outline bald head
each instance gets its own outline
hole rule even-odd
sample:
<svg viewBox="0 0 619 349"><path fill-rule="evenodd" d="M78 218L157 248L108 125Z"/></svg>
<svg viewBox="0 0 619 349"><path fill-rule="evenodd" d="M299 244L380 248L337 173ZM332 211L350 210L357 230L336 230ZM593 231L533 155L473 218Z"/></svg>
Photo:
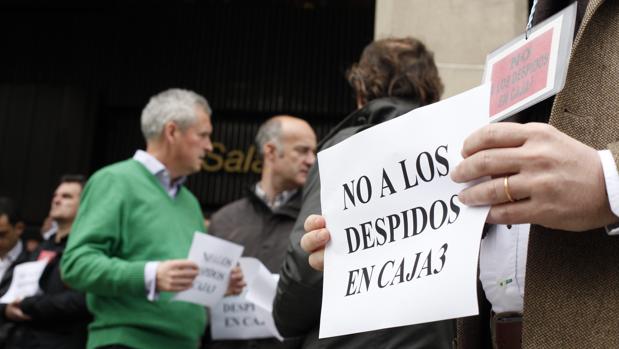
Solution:
<svg viewBox="0 0 619 349"><path fill-rule="evenodd" d="M316 136L310 125L302 119L287 115L279 115L271 118L261 125L256 137L257 147L264 160L264 170L274 177L274 181L283 183L284 191L300 187L305 183L309 169L315 161L316 141Z"/></svg>

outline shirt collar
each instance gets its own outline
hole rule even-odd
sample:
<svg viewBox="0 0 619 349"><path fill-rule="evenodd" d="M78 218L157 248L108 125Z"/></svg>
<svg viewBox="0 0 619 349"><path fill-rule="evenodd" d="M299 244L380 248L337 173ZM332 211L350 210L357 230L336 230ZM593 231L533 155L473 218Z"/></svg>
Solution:
<svg viewBox="0 0 619 349"><path fill-rule="evenodd" d="M44 240L47 240L57 232L58 228L58 224L54 221L52 221L52 225L51 228L42 234Z"/></svg>
<svg viewBox="0 0 619 349"><path fill-rule="evenodd" d="M276 209L282 206L287 203L290 199L299 189L294 189L282 192L276 195L273 201L269 202L268 198L265 191L261 187L259 181L255 186L255 193L257 197L263 201L266 205L272 209Z"/></svg>
<svg viewBox="0 0 619 349"><path fill-rule="evenodd" d="M21 253L23 249L23 245L21 241L22 240L18 240L16 245L12 248L2 260L11 263L15 261Z"/></svg>
<svg viewBox="0 0 619 349"><path fill-rule="evenodd" d="M154 156L142 150L137 150L132 158L140 163L152 174L158 179L160 183L171 197L175 197L180 187L186 180L185 176L181 177L172 183L170 174L163 163L162 163Z"/></svg>

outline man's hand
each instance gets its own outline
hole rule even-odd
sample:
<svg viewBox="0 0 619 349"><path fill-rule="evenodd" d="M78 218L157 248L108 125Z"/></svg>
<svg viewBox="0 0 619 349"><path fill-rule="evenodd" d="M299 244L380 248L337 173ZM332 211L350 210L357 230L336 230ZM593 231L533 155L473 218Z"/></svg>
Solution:
<svg viewBox="0 0 619 349"><path fill-rule="evenodd" d="M309 215L304 223L304 228L306 232L303 236L300 242L301 247L305 252L310 253L309 260L309 264L315 269L322 272L324 268L324 250L327 243L330 239L330 234L326 227L326 222L323 216L317 215Z"/></svg>
<svg viewBox="0 0 619 349"><path fill-rule="evenodd" d="M10 320L12 321L19 322L28 321L32 318L28 316L23 313L20 307L21 300L19 299L8 304L5 308L5 317Z"/></svg>
<svg viewBox="0 0 619 349"><path fill-rule="evenodd" d="M462 151L463 161L452 171L451 176L454 181L462 183L488 176L493 178L462 191L459 195L460 202L471 206L492 205L487 219L488 223L505 224L534 223L550 228L574 231L582 231L607 225L617 220L610 209L606 191L604 176L599 156L596 150L568 136L549 125L537 123L524 124L508 123L495 123L487 126L475 132L465 140ZM507 191L514 201L510 202ZM505 177L508 177L506 189Z"/></svg>
<svg viewBox="0 0 619 349"><path fill-rule="evenodd" d="M241 269L238 265L231 269L228 287L226 291L225 296L236 295L240 294L246 285L243 274Z"/></svg>
<svg viewBox="0 0 619 349"><path fill-rule="evenodd" d="M197 264L188 260L170 260L159 263L157 268L156 275L157 290L162 291L179 292L187 289L191 287L193 282L199 271Z"/></svg>

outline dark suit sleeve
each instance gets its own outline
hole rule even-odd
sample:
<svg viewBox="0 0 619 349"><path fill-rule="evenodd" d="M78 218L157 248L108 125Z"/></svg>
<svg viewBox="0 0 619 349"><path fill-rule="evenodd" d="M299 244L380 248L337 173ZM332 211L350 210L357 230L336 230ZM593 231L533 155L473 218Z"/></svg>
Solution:
<svg viewBox="0 0 619 349"><path fill-rule="evenodd" d="M310 171L305 188L302 207L290 237L290 242L281 271L273 307L273 317L280 333L285 337L294 337L304 335L319 324L322 296L322 273L314 270L308 265L308 254L301 249L299 243L304 231L303 224L305 219L309 214L321 214L320 199L320 183L316 164Z"/></svg>
<svg viewBox="0 0 619 349"><path fill-rule="evenodd" d="M225 233L230 230L229 222L234 221L234 217L230 217L222 208L212 215L209 225L206 232L211 235L224 238Z"/></svg>
<svg viewBox="0 0 619 349"><path fill-rule="evenodd" d="M303 190L302 206L290 237L290 243L282 267L273 306L273 317L280 334L285 337L293 337L304 336L317 327L320 321L320 315L322 300L322 294L323 274L313 269L309 264L308 259L309 255L300 248L300 239L304 234L304 221L310 214L321 214L320 189L320 181L318 163L316 162L309 172L307 180ZM322 150L338 143L354 134L361 128L357 127L351 127L340 131L335 136L324 143Z"/></svg>
<svg viewBox="0 0 619 349"><path fill-rule="evenodd" d="M49 295L41 295L24 298L21 303L20 307L25 314L32 317L34 321L52 321L85 318L89 316L86 305L85 294L67 288L65 291Z"/></svg>
<svg viewBox="0 0 619 349"><path fill-rule="evenodd" d="M0 304L0 325L6 322L11 320L6 319L5 312L7 304Z"/></svg>

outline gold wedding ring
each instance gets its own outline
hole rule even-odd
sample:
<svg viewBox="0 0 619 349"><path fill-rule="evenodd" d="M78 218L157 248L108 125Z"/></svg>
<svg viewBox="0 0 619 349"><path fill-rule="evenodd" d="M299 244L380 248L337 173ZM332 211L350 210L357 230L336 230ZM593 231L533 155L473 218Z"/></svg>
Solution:
<svg viewBox="0 0 619 349"><path fill-rule="evenodd" d="M505 176L507 177L504 177L504 191L510 203L511 202L515 202L510 192L510 190L508 180L509 176Z"/></svg>

